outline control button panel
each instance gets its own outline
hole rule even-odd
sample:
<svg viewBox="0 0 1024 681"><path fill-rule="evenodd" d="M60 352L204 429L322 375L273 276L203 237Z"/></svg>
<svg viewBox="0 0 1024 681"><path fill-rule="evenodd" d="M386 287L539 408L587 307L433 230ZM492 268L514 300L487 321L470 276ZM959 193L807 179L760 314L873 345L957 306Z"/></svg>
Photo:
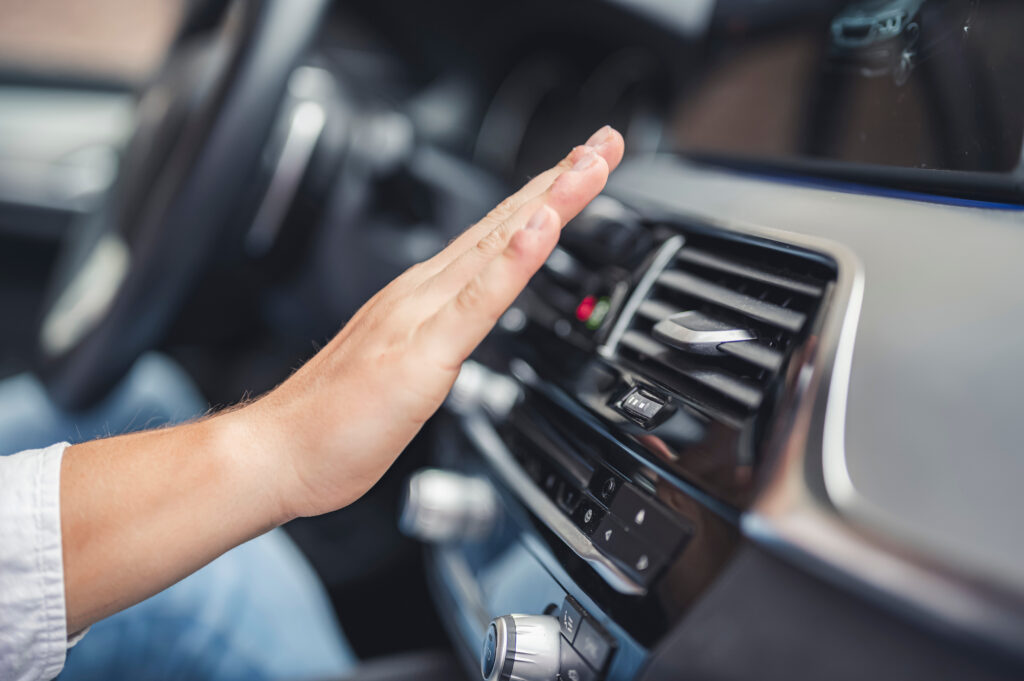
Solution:
<svg viewBox="0 0 1024 681"><path fill-rule="evenodd" d="M564 465L558 465L541 452L518 446L513 452L523 469L583 534L591 540L600 552L624 571L636 584L646 587L659 577L666 567L685 546L694 531L689 521L665 507L651 494L629 481L618 472L603 464L588 461L575 467L587 474L573 477L566 474ZM572 456L563 452L562 457Z"/></svg>
<svg viewBox="0 0 1024 681"><path fill-rule="evenodd" d="M690 529L668 511L655 503L644 493L632 484L625 484L620 490L611 506L611 513L625 524L629 532L646 540L661 553L668 555L673 554L691 533Z"/></svg>
<svg viewBox="0 0 1024 681"><path fill-rule="evenodd" d="M559 612L560 631L563 638L561 657L561 681L589 681L601 678L613 655L616 647L615 640L571 597L566 597Z"/></svg>
<svg viewBox="0 0 1024 681"><path fill-rule="evenodd" d="M612 516L607 516L598 527L594 537L595 542L604 553L609 556L640 583L649 583L654 575L667 563L667 559L656 544L645 541L636 534L628 531L626 527Z"/></svg>

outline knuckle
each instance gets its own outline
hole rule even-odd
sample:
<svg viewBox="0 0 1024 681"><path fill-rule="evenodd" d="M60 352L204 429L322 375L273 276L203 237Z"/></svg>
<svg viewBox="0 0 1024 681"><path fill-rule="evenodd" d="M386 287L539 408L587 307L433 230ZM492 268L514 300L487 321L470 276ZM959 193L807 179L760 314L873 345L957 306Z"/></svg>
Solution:
<svg viewBox="0 0 1024 681"><path fill-rule="evenodd" d="M498 227L491 231L477 242L477 251L482 255L489 258L496 256L504 250L507 238L505 235L507 231L506 223L501 223Z"/></svg>
<svg viewBox="0 0 1024 681"><path fill-rule="evenodd" d="M463 288L455 298L455 307L460 314L469 315L479 314L482 306L486 298L484 288L479 278L476 278Z"/></svg>
<svg viewBox="0 0 1024 681"><path fill-rule="evenodd" d="M503 200L493 209L488 214L487 219L497 223L503 222L517 210L518 206L518 199L516 195L512 195Z"/></svg>

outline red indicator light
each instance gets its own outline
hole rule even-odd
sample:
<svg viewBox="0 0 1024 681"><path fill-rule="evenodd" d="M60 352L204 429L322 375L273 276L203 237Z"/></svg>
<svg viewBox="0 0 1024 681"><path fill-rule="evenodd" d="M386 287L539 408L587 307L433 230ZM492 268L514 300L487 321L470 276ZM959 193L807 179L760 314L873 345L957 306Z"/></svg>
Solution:
<svg viewBox="0 0 1024 681"><path fill-rule="evenodd" d="M591 316L597 303L596 297L592 296L587 296L577 306L575 313L577 319L581 322L587 322Z"/></svg>

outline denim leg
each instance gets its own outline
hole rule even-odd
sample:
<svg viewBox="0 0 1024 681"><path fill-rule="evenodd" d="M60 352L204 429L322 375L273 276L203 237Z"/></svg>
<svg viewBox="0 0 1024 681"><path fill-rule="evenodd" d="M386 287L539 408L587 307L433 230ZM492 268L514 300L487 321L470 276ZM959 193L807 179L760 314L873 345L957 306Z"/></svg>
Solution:
<svg viewBox="0 0 1024 681"><path fill-rule="evenodd" d="M306 560L282 530L275 530L228 552L188 578L149 599L94 625L87 636L69 654L67 665L59 678L65 681L134 679L187 679L195 681L232 681L236 679L306 679L340 677L356 663L341 632L322 586ZM75 442L183 421L203 413L207 405L185 372L167 357L150 353L139 360L122 383L102 403L85 412L68 413L51 403L38 379L25 373L0 381L0 453L10 453L63 441Z"/></svg>
<svg viewBox="0 0 1024 681"><path fill-rule="evenodd" d="M50 400L42 384L35 376L25 373L0 380L0 454L8 454L28 449L43 447L61 441L74 443L184 421L200 415L207 409L207 404L187 374L171 359L159 354L147 354L140 358L126 377L101 403L86 411L70 412L62 409Z"/></svg>
<svg viewBox="0 0 1024 681"><path fill-rule="evenodd" d="M154 681L217 681L304 680L340 678L355 665L355 658L345 642L316 575L283 530L275 530L229 552L186 579L151 598L93 626L85 638L71 651L59 681L109 681L119 679Z"/></svg>

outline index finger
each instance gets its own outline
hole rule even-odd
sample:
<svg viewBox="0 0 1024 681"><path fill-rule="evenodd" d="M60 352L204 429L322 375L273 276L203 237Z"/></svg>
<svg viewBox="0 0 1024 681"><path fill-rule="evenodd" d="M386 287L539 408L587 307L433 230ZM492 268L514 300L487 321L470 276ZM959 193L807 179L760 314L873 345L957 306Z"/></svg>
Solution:
<svg viewBox="0 0 1024 681"><path fill-rule="evenodd" d="M557 164L535 177L516 192L503 201L484 218L465 231L444 249L427 261L425 273L429 276L437 273L468 249L474 246L489 232L504 222L526 204L540 196L547 191L558 177L572 168L578 158L592 149L602 156L607 164L609 172L613 171L621 161L624 153L624 142L620 133L607 124L594 133L584 145L575 148Z"/></svg>

